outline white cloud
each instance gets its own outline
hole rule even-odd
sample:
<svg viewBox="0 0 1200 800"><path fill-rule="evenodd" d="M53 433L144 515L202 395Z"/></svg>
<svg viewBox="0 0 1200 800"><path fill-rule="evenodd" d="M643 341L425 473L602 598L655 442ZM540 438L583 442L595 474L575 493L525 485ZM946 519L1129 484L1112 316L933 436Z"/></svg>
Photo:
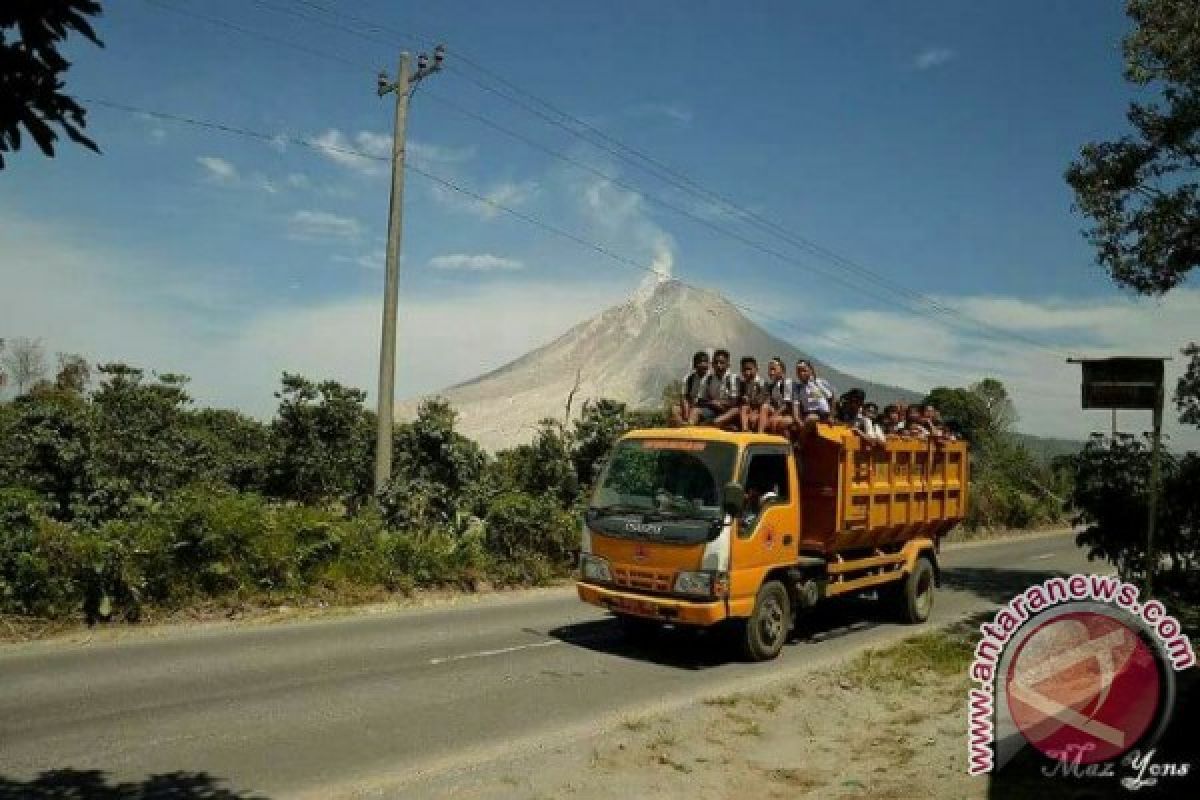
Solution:
<svg viewBox="0 0 1200 800"><path fill-rule="evenodd" d="M392 151L392 134L363 130L352 135L337 129L331 129L310 140L331 160L343 167L367 176L381 176L390 174L390 166ZM414 165L424 168L439 164L457 164L471 159L475 154L475 148L452 148L413 140L408 140L406 155Z"/></svg>
<svg viewBox="0 0 1200 800"><path fill-rule="evenodd" d="M309 178L303 173L291 173L286 176L286 182L289 187L294 188L307 188L310 184Z"/></svg>
<svg viewBox="0 0 1200 800"><path fill-rule="evenodd" d="M343 255L334 256L334 260L341 263L353 264L368 270L376 271L380 271L384 269L386 260L386 251L382 248L378 248L367 252L362 253L353 256Z"/></svg>
<svg viewBox="0 0 1200 800"><path fill-rule="evenodd" d="M152 142L157 144L163 142L167 137L167 133L165 129L161 127L154 127L149 130L148 135Z"/></svg>
<svg viewBox="0 0 1200 800"><path fill-rule="evenodd" d="M477 150L473 147L455 148L447 147L425 142L410 140L407 145L407 156L418 166L461 164L474 158ZM387 144L390 148L390 136Z"/></svg>
<svg viewBox="0 0 1200 800"><path fill-rule="evenodd" d="M390 156L390 136L384 145L382 135L364 131L360 133L353 139L338 129L331 129L312 139L312 143L318 147L325 156L338 165L362 174L373 176L388 174Z"/></svg>
<svg viewBox="0 0 1200 800"><path fill-rule="evenodd" d="M253 173L249 179L250 185L269 194L277 194L279 191L277 184L262 173Z"/></svg>
<svg viewBox="0 0 1200 800"><path fill-rule="evenodd" d="M204 168L204 180L213 184L230 187L237 186L254 189L269 194L278 194L280 190L280 184L263 173L257 171L245 176L235 165L227 160L216 156L200 156L195 159Z"/></svg>
<svg viewBox="0 0 1200 800"><path fill-rule="evenodd" d="M238 182L240 176L238 170L230 161L214 156L200 156L195 159L204 169L206 179L214 183L227 185Z"/></svg>
<svg viewBox="0 0 1200 800"><path fill-rule="evenodd" d="M689 109L681 105L673 103L640 103L629 108L626 113L634 117L659 117L664 118L681 126L689 126L694 118L694 113Z"/></svg>
<svg viewBox="0 0 1200 800"><path fill-rule="evenodd" d="M485 220L491 220L503 213L499 206L513 209L517 209L530 203L540 194L541 188L539 182L529 180L520 182L504 181L492 185L480 193L484 200L478 200L441 184L432 184L431 190L436 201L448 209L469 213Z"/></svg>
<svg viewBox="0 0 1200 800"><path fill-rule="evenodd" d="M350 240L359 238L363 232L363 226L355 219L323 211L297 210L288 219L288 238L300 240Z"/></svg>
<svg viewBox="0 0 1200 800"><path fill-rule="evenodd" d="M930 47L921 51L914 57L913 66L919 71L924 71L942 66L954 59L957 55L954 50L943 47Z"/></svg>
<svg viewBox="0 0 1200 800"><path fill-rule="evenodd" d="M915 388L964 384L992 375L1009 386L1021 416L1020 429L1040 435L1083 437L1094 430L1108 430L1108 412L1082 411L1079 405L1079 367L1065 362L1066 356L1106 357L1120 355L1172 356L1174 360L1167 363L1168 396L1186 365L1177 354L1180 347L1198 336L1195 321L1200 312L1200 289L1176 289L1160 300L1121 297L1082 301L1060 298L1033 300L1003 296L939 297L934 300L1000 329L1052 346L1050 352L993 330L953 324L944 317L916 317L898 312L846 311L835 314L836 321L828 330L830 337L847 345L833 348L831 359L838 367L877 380ZM1176 447L1200 448L1200 432L1178 426L1168 406L1166 428ZM1140 412L1121 412L1121 428L1139 432L1149 428L1149 414Z"/></svg>
<svg viewBox="0 0 1200 800"><path fill-rule="evenodd" d="M430 266L435 269L444 270L459 270L480 272L487 271L513 271L523 269L525 265L520 260L498 256L489 253L475 254L456 253L438 256L430 259Z"/></svg>
<svg viewBox="0 0 1200 800"><path fill-rule="evenodd" d="M272 395L284 370L341 381L373 392L377 381L380 298L376 292L325 302L298 304L285 297L275 297L275 306L247 301L234 290L187 286L170 296L161 296L162 276L153 259L104 249L84 240L74 241L69 231L23 220L0 219L0 280L23 301L4 311L3 334L44 338L48 351L76 351L95 361L121 360L150 369L179 372L193 376L189 388L200 403L235 407L260 416L269 416L277 404ZM630 284L599 276L571 283L561 281L488 284L426 294L401 294L398 397L422 395L477 376L549 341L580 320L626 297ZM214 271L196 264L195 274L208 276ZM38 271L23 268L37 262Z"/></svg>

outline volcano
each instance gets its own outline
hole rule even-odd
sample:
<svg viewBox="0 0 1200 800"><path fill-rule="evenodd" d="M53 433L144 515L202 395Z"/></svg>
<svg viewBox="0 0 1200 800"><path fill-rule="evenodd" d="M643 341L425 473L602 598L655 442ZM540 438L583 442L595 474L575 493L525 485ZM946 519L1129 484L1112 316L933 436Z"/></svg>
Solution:
<svg viewBox="0 0 1200 800"><path fill-rule="evenodd" d="M585 401L609 397L639 409L662 408L664 387L688 372L694 351L725 348L732 354L734 370L741 355L755 355L764 374L768 359L779 355L791 369L797 358L808 358L839 393L852 386L864 388L869 398L879 403L919 401L920 396L910 390L874 383L835 369L761 328L717 292L666 279L642 287L628 300L578 324L554 340L486 374L435 393L449 401L459 414L459 430L492 451L528 441L543 417L564 418L570 396L572 417L577 416ZM409 401L398 409L401 418L412 418L417 404Z"/></svg>

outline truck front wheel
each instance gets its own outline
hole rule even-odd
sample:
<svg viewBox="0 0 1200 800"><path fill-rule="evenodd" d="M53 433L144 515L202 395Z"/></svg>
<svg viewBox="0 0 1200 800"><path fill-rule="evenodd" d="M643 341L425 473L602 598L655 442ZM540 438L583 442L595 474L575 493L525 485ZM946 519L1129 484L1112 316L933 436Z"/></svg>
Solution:
<svg viewBox="0 0 1200 800"><path fill-rule="evenodd" d="M791 632L792 614L790 599L784 585L777 581L768 581L759 590L751 617L742 624L741 644L744 655L752 661L764 661L773 659L779 655Z"/></svg>

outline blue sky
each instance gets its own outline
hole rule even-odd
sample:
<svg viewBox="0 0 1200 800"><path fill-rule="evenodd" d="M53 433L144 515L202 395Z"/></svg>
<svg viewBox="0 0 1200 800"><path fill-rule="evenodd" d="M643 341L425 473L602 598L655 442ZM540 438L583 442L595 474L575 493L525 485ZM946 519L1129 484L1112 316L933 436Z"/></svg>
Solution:
<svg viewBox="0 0 1200 800"><path fill-rule="evenodd" d="M1159 303L1120 294L1093 263L1061 173L1083 142L1120 132L1130 89L1121 80L1119 41L1127 26L1119 3L781 2L318 2L419 38L406 42L390 31L357 36L312 21L362 28L297 0L109 3L97 27L107 47L74 46L70 87L80 95L386 154L392 106L374 95L374 71L393 68L399 48L445 40L452 69L431 78L415 97L409 134L412 163L638 261L722 292L772 316L766 326L842 367L917 387L1000 374L1012 384L1028 430L1078 435L1105 422L1075 410L1076 373L1061 362L1065 353L1174 352L1193 331L1200 294L1186 286ZM0 334L40 336L48 346L195 374L196 396L266 414L278 371L295 368L372 388L387 202L387 165L94 108L89 125L103 156L66 145L54 161L23 149L0 178L0 274L16 302ZM409 174L402 286L401 392L426 392L498 365L630 293L642 278L590 251ZM828 273L831 266L545 122L470 82L492 80L456 56L463 56L742 205L887 278L1009 331L1052 344L1053 354L902 314L887 285L852 275L848 287L654 206L651 194ZM636 194L548 157L446 107L442 97L638 187ZM189 9L335 56L318 58L162 8Z"/></svg>

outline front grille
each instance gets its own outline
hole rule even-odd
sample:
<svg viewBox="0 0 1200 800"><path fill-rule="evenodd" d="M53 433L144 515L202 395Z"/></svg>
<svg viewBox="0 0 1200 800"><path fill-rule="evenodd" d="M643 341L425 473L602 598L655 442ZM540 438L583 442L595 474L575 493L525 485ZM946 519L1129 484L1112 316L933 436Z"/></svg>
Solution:
<svg viewBox="0 0 1200 800"><path fill-rule="evenodd" d="M672 587L671 583L672 575L671 571L632 566L613 566L613 574L614 582L619 586L646 591L659 592L669 592Z"/></svg>

